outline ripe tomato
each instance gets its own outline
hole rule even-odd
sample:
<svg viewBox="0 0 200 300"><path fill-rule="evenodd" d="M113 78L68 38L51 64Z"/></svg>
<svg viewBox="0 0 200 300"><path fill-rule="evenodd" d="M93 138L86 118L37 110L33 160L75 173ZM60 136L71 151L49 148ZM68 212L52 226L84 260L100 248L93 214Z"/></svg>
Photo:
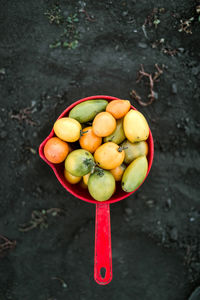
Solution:
<svg viewBox="0 0 200 300"><path fill-rule="evenodd" d="M96 135L100 137L105 137L109 135L115 130L116 126L116 122L115 118L109 113L107 112L102 112L98 114L97 114L93 121L92 128L92 129L95 134Z"/></svg>
<svg viewBox="0 0 200 300"><path fill-rule="evenodd" d="M96 150L94 154L94 158L99 167L103 168L108 170L113 169L120 165L121 165L124 160L125 154L124 150L116 144L112 142L109 142L102 145Z"/></svg>
<svg viewBox="0 0 200 300"><path fill-rule="evenodd" d="M129 101L127 100L122 100L118 99L120 100L114 100L109 103L106 108L106 111L113 115L113 116L115 119L119 119L125 116L128 111L130 110L130 106L131 106Z"/></svg>
<svg viewBox="0 0 200 300"><path fill-rule="evenodd" d="M61 139L68 142L74 142L78 140L79 140L80 136L81 125L77 120L70 118L66 117L57 120L54 125L54 129L56 136L57 136Z"/></svg>
<svg viewBox="0 0 200 300"><path fill-rule="evenodd" d="M74 176L71 174L65 169L64 170L64 176L67 181L72 184L74 184L78 183L81 179L83 177L78 176L80 177Z"/></svg>
<svg viewBox="0 0 200 300"><path fill-rule="evenodd" d="M49 161L56 164L59 163L63 162L67 156L69 152L69 147L67 143L63 141L56 137L52 137L54 138L49 139L45 145L44 148L44 154L48 161Z"/></svg>
<svg viewBox="0 0 200 300"><path fill-rule="evenodd" d="M82 148L89 151L90 153L94 153L96 149L100 146L102 142L102 138L98 136L95 135L92 129L92 127L88 127L84 128L82 135L79 140L79 141L81 148Z"/></svg>
<svg viewBox="0 0 200 300"><path fill-rule="evenodd" d="M121 181L122 176L126 168L127 167L123 164L121 164L121 165L115 168L116 169L111 169L110 171L113 176L114 177L116 181Z"/></svg>

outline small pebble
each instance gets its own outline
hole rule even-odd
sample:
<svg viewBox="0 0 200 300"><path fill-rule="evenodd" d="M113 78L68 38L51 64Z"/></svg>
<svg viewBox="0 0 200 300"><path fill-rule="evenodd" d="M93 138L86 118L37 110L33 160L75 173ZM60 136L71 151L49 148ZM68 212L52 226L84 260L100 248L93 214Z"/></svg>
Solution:
<svg viewBox="0 0 200 300"><path fill-rule="evenodd" d="M152 207L154 207L154 200L150 200L152 199L146 201L147 206L151 208Z"/></svg>
<svg viewBox="0 0 200 300"><path fill-rule="evenodd" d="M178 231L176 227L175 227L171 229L170 234L170 239L173 241L177 241L178 237Z"/></svg>
<svg viewBox="0 0 200 300"><path fill-rule="evenodd" d="M131 208L127 207L126 209L125 207L125 212L127 216L131 216L133 212Z"/></svg>
<svg viewBox="0 0 200 300"><path fill-rule="evenodd" d="M7 137L7 132L4 130L3 129L0 133L0 138L3 139Z"/></svg>
<svg viewBox="0 0 200 300"><path fill-rule="evenodd" d="M193 292L189 298L188 300L199 300L200 298L200 287L197 287Z"/></svg>
<svg viewBox="0 0 200 300"><path fill-rule="evenodd" d="M168 198L166 201L166 206L169 210L170 209L172 205L172 201L171 198Z"/></svg>
<svg viewBox="0 0 200 300"><path fill-rule="evenodd" d="M182 53L186 50L185 49L181 47L177 49Z"/></svg>
<svg viewBox="0 0 200 300"><path fill-rule="evenodd" d="M6 73L6 72L5 68L1 68L0 70L0 74L3 75L7 74Z"/></svg>
<svg viewBox="0 0 200 300"><path fill-rule="evenodd" d="M177 94L177 87L176 83L173 83L172 86L172 92L173 94Z"/></svg>
<svg viewBox="0 0 200 300"><path fill-rule="evenodd" d="M148 46L146 43L140 42L138 43L138 47L143 48L141 49L146 49Z"/></svg>
<svg viewBox="0 0 200 300"><path fill-rule="evenodd" d="M192 69L192 73L194 76L198 75L200 71L200 67L193 67Z"/></svg>
<svg viewBox="0 0 200 300"><path fill-rule="evenodd" d="M128 15L128 11L124 11L122 14L123 17L124 15L124 17Z"/></svg>

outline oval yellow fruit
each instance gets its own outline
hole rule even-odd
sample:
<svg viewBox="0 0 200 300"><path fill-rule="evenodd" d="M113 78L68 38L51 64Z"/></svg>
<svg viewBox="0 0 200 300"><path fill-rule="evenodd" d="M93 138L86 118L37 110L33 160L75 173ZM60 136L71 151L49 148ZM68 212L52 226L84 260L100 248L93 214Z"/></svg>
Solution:
<svg viewBox="0 0 200 300"><path fill-rule="evenodd" d="M91 174L92 173L89 173L83 176L83 181L85 185L88 185L88 181Z"/></svg>
<svg viewBox="0 0 200 300"><path fill-rule="evenodd" d="M69 142L74 142L80 139L80 132L82 128L80 123L76 120L68 117L63 117L65 118L58 119L55 123L53 129L54 127L54 131L57 137L59 137L61 140Z"/></svg>
<svg viewBox="0 0 200 300"><path fill-rule="evenodd" d="M137 158L126 168L126 169L123 175L121 184L122 188L125 192L131 192L138 188L145 178L148 168L148 164L146 156L141 156Z"/></svg>
<svg viewBox="0 0 200 300"><path fill-rule="evenodd" d="M124 118L123 125L125 135L128 140L133 143L136 142L142 141L147 139L149 135L149 127L147 122L143 114L138 111L134 110L130 110L125 116Z"/></svg>

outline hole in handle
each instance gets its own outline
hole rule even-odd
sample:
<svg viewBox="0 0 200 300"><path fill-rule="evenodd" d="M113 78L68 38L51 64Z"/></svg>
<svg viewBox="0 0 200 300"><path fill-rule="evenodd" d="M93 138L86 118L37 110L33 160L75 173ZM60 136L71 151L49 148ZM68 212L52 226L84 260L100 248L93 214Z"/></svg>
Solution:
<svg viewBox="0 0 200 300"><path fill-rule="evenodd" d="M106 274L106 270L103 266L100 270L100 274L102 278L105 278Z"/></svg>

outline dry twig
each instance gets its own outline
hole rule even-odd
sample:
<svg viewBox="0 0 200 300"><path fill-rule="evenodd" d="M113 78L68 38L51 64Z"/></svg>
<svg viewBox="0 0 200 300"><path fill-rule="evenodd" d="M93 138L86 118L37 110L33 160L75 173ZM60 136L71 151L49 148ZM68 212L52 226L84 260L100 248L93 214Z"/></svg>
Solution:
<svg viewBox="0 0 200 300"><path fill-rule="evenodd" d="M90 16L85 9L81 9L80 12L84 13L86 17L86 21L87 20L91 22L95 22L96 20L94 18L90 17Z"/></svg>
<svg viewBox="0 0 200 300"><path fill-rule="evenodd" d="M14 114L12 114L10 115L11 119L15 119L19 121L20 122L24 121L28 124L32 126L34 126L38 124L32 120L30 116L31 112L32 112L32 108L30 107L26 107L28 108L20 109L18 113Z"/></svg>
<svg viewBox="0 0 200 300"><path fill-rule="evenodd" d="M48 226L47 219L48 215L56 216L59 215L64 212L62 209L58 208L49 208L51 209L38 211L39 210L34 210L31 215L31 219L28 223L24 224L23 223L19 229L19 231L23 232L27 232L36 228L39 226L41 228L47 228Z"/></svg>
<svg viewBox="0 0 200 300"><path fill-rule="evenodd" d="M151 99L147 102L143 102L141 98L136 92L135 90L132 90L130 94L130 96L134 99L142 106L147 106L151 104L155 99L155 93L153 89L154 89L154 83L158 81L161 74L163 74L163 70L159 68L158 64L155 64L155 67L157 71L155 72L154 76L151 74L144 71L144 69L143 65L141 65L141 69L139 72L139 76L137 81L135 82L138 83L139 83L143 77L147 77L149 80L150 89L150 93L147 97Z"/></svg>
<svg viewBox="0 0 200 300"><path fill-rule="evenodd" d="M192 34L192 32L191 27L190 27L194 19L194 17L193 17L189 18L190 19L183 21L184 20L180 20L180 27L178 31L180 32L184 32L183 31L187 34Z"/></svg>
<svg viewBox="0 0 200 300"><path fill-rule="evenodd" d="M2 242L0 242L0 256L2 256L6 253L5 252L11 249L15 248L16 244L16 241L11 241L4 236L0 235L0 241L4 241Z"/></svg>
<svg viewBox="0 0 200 300"><path fill-rule="evenodd" d="M58 280L61 284L63 288L67 288L67 283L62 279L58 277L53 277L50 279L54 280Z"/></svg>

